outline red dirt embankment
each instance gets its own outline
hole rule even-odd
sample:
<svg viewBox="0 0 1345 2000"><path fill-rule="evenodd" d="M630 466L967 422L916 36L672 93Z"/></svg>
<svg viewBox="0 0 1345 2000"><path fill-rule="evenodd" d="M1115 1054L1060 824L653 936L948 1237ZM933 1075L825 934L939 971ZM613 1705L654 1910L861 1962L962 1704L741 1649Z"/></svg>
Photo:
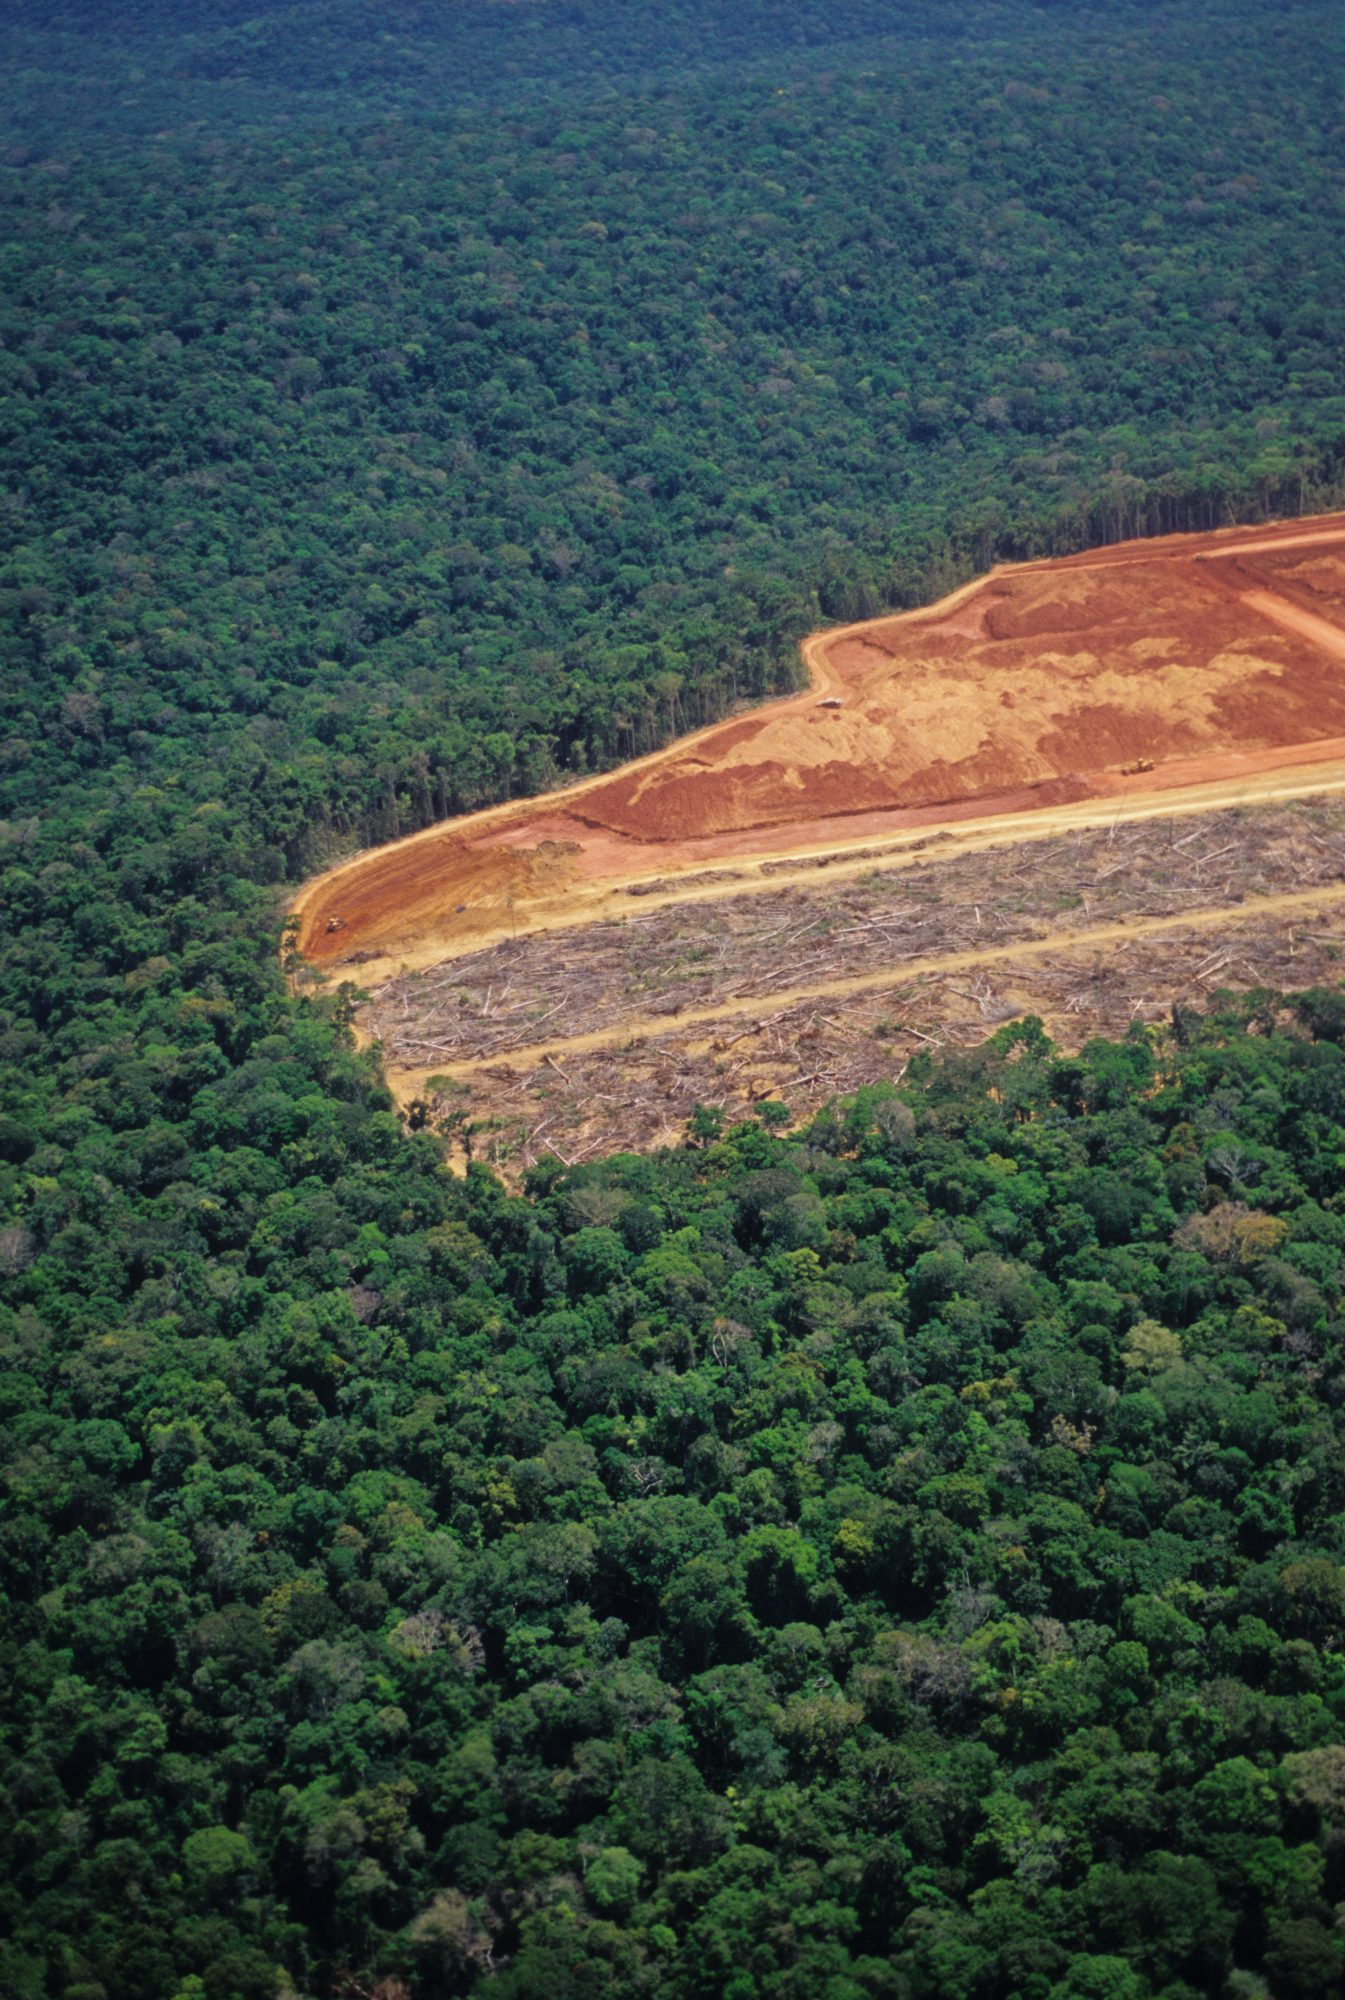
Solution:
<svg viewBox="0 0 1345 2000"><path fill-rule="evenodd" d="M703 868L719 858L786 853L927 823L1203 782L1322 756L1345 731L1345 514L1303 522L1119 545L1085 555L997 570L931 608L815 635L805 645L811 690L709 729L614 773L538 800L475 814L361 857L310 884L295 904L300 952L330 968L435 945L446 958L509 926L527 929L529 909L556 909L569 884L619 883Z"/></svg>

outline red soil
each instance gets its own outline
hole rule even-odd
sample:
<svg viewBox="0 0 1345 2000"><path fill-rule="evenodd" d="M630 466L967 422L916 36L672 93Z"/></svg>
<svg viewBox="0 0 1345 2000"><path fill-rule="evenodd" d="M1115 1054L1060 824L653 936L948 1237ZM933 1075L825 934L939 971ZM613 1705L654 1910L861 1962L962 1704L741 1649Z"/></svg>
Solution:
<svg viewBox="0 0 1345 2000"><path fill-rule="evenodd" d="M1345 545L1335 549L1319 546L1280 553L1271 552L1240 560L1242 567L1250 573L1254 570L1259 583L1304 609L1312 611L1334 623L1345 624Z"/></svg>
<svg viewBox="0 0 1345 2000"><path fill-rule="evenodd" d="M1345 726L1345 514L1263 528L1125 544L1077 557L997 571L928 611L873 620L807 642L812 690L710 729L617 772L539 801L477 814L362 857L309 886L296 905L300 950L315 963L334 964L436 938L447 955L511 913L525 927L527 905L577 883L669 874L735 855L760 855L932 821L1041 807L1137 787L1123 767L1152 759L1145 790L1196 783L1333 753Z"/></svg>

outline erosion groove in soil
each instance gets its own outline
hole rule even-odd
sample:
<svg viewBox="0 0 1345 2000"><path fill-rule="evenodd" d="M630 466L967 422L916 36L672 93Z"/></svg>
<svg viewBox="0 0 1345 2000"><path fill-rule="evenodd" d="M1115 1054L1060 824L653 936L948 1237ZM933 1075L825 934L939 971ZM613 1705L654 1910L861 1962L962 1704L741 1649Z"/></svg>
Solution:
<svg viewBox="0 0 1345 2000"><path fill-rule="evenodd" d="M753 891L782 863L799 871L875 847L909 852L937 827L969 847L1152 812L1288 796L1345 785L1345 514L1298 522L1120 545L1076 557L995 570L929 609L815 634L803 646L809 690L700 732L616 772L540 799L481 812L356 858L307 885L294 906L299 950L311 964L368 981L460 956L503 936L604 918L643 885L661 899L706 892L708 875L736 871Z"/></svg>

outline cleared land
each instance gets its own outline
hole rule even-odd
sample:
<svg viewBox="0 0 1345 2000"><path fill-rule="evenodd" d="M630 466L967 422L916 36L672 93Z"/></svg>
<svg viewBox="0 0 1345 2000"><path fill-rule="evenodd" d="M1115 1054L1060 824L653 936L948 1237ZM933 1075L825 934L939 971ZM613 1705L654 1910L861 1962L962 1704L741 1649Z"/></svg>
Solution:
<svg viewBox="0 0 1345 2000"><path fill-rule="evenodd" d="M1345 776L1344 514L1265 528L1120 545L1089 555L998 570L930 609L816 635L803 648L813 684L808 692L700 732L657 754L548 798L476 814L355 859L309 885L296 904L299 949L313 964L379 979L403 965L431 964L509 933L610 915L612 894L649 880L682 881L730 866L909 839L921 828L1073 808L1085 819L1112 800L1180 793L1197 805L1204 789L1316 766L1322 783Z"/></svg>
<svg viewBox="0 0 1345 2000"><path fill-rule="evenodd" d="M567 1160L676 1138L697 1102L735 1110L782 1097L798 1117L839 1092L898 1073L914 1048L978 1041L998 1023L1031 1011L1065 1048L1220 988L1301 986L1338 977L1345 919L1345 514L1265 528L1141 543L991 573L930 610L814 635L803 647L811 689L559 794L478 814L360 857L310 884L296 904L299 949L311 963L372 992L359 1025L382 1044L396 1095L469 1128L475 1149L511 1176L550 1150Z"/></svg>
<svg viewBox="0 0 1345 2000"><path fill-rule="evenodd" d="M836 1093L895 1074L916 1047L974 1042L1015 1015L1037 1012L1065 1048L1225 988L1300 986L1338 978L1345 941L1345 799L1313 798L1280 806L1158 818L964 854L925 853L837 880L819 867L812 882L646 910L637 904L625 920L504 941L433 971L397 977L374 993L365 1026L381 1040L399 1098L430 1103L436 1116L460 1109L477 1128L476 1149L511 1173L551 1150L568 1159L675 1138L697 1102L735 1110L778 1096L799 1116Z"/></svg>

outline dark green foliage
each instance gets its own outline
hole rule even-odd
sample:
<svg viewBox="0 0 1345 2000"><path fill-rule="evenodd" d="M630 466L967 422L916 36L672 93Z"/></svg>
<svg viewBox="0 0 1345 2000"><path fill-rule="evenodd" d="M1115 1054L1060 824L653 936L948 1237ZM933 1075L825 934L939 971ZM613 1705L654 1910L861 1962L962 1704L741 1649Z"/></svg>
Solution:
<svg viewBox="0 0 1345 2000"><path fill-rule="evenodd" d="M302 1991L335 1991L349 1966L406 1978L415 1992L560 1991L576 1965L603 1992L969 1995L1220 1993L1237 1965L1303 1997L1340 1990L1338 1826L1345 1811L1345 1545L1341 1536L1345 1227L1311 1194L1342 1138L1307 1109L1341 1044L1246 1029L1275 1005L1260 995L1245 1010L1059 1063L1041 1035L1012 1034L895 1095L845 1106L800 1140L767 1137L755 1121L680 1152L549 1176L532 1198L509 1198L483 1173L446 1181L429 1140L400 1138L324 1003L239 1054L178 1119L212 1118L218 1136L162 1186L66 1109L14 1175L26 1220L8 1234L5 1403L10 1989L258 1993L277 1961ZM1230 1199L1221 1171L1233 1139L1274 1183L1266 1208ZM770 1221L808 1203L809 1241L787 1245ZM1179 1205L1162 1196L1164 1162L1197 1161ZM651 1223L634 1249L620 1227L635 1206ZM206 1104L250 1104L236 1131Z"/></svg>
<svg viewBox="0 0 1345 2000"><path fill-rule="evenodd" d="M745 28L778 50L770 80L733 74L614 101L577 97L406 121L300 131L167 129L155 143L34 143L0 165L10 230L0 270L6 695L4 809L22 824L75 784L84 802L107 773L141 840L117 862L122 910L190 892L219 868L217 827L183 822L165 845L134 788L175 784L246 807L252 880L300 872L341 840L377 838L613 760L793 681L797 638L809 625L931 595L992 558L1314 504L1339 490L1345 406L1339 391L1345 287L1338 110L1321 47L1340 43L1337 9L1258 4L1168 10L1155 37L1150 7L970 9L913 8L896 39L824 72L788 54L818 10L782 33L783 0ZM316 57L277 7L227 30L275 79ZM108 74L146 59L127 22L153 38L156 13L130 10L90 24ZM350 6L323 28L322 49L365 48ZM18 914L40 893L18 854L9 893ZM82 920L86 944L128 920L111 908ZM414 38L432 10L408 4L398 24ZM555 33L587 32L572 9L554 8Z"/></svg>

